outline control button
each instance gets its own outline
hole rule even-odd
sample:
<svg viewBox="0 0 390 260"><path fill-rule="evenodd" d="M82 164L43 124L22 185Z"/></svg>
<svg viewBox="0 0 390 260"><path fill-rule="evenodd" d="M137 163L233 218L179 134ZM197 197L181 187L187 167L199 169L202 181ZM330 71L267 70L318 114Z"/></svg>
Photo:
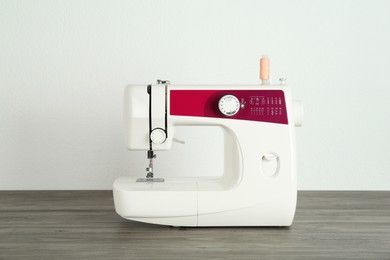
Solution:
<svg viewBox="0 0 390 260"><path fill-rule="evenodd" d="M218 103L218 107L221 113L226 116L231 116L236 115L240 108L240 103L236 96L230 95L226 95L222 97L221 97Z"/></svg>
<svg viewBox="0 0 390 260"><path fill-rule="evenodd" d="M242 97L240 107L241 109L245 109L246 105L246 102Z"/></svg>
<svg viewBox="0 0 390 260"><path fill-rule="evenodd" d="M165 142L166 138L166 133L163 129L159 128L154 128L156 129L153 129L150 135L150 137L151 141L155 144L161 144Z"/></svg>
<svg viewBox="0 0 390 260"><path fill-rule="evenodd" d="M280 166L279 164L280 164L279 156L277 154L271 153L267 153L269 154L264 154L262 157L262 170L265 175L270 177L275 176L278 174Z"/></svg>

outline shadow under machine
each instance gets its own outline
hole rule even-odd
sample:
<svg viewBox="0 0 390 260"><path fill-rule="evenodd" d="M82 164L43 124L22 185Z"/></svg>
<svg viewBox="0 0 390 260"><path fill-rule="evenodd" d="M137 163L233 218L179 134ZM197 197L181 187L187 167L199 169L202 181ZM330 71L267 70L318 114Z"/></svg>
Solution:
<svg viewBox="0 0 390 260"><path fill-rule="evenodd" d="M301 126L303 117L303 108L300 102L292 100L290 90L282 78L278 84L271 84L269 77L269 58L263 57L260 62L260 72L261 84L250 85L175 85L162 80L152 85L130 85L125 88L124 103L125 135L128 150L145 150L149 161L145 176L127 176L116 179L113 186L115 209L118 214L127 219L149 223L178 226L291 226L295 213L297 193L296 174L295 126ZM156 158L156 151L170 150L175 139L175 129L184 126L217 126L224 130L224 150L223 175L217 178L200 177L191 179L165 178L155 178L153 170L153 162Z"/></svg>

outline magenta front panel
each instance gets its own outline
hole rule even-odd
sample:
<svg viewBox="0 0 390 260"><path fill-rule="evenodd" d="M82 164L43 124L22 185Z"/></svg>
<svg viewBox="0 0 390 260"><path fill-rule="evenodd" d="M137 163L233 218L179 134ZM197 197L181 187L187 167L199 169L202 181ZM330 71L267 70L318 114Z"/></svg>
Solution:
<svg viewBox="0 0 390 260"><path fill-rule="evenodd" d="M177 116L191 116L200 117L223 118L245 120L266 122L282 124L288 124L287 114L284 93L280 90L170 90L170 115ZM218 103L220 98L228 94L233 95L238 98L241 104L245 106L239 110L238 113L231 117L223 115L218 108Z"/></svg>

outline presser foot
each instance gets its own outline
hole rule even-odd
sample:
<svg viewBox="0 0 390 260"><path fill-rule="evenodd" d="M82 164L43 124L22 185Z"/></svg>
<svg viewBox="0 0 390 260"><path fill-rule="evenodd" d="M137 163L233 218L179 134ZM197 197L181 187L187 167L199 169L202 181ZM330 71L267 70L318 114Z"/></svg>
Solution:
<svg viewBox="0 0 390 260"><path fill-rule="evenodd" d="M139 178L135 181L138 182L163 182L165 181L164 178Z"/></svg>
<svg viewBox="0 0 390 260"><path fill-rule="evenodd" d="M152 153L148 153L148 157L150 161L149 162L149 167L146 168L147 174L146 173L146 178L139 178L135 181L138 182L150 182L148 183L157 182L164 182L164 179L162 178L154 178L153 169L153 158L155 158L155 155L153 155L153 151L150 152Z"/></svg>

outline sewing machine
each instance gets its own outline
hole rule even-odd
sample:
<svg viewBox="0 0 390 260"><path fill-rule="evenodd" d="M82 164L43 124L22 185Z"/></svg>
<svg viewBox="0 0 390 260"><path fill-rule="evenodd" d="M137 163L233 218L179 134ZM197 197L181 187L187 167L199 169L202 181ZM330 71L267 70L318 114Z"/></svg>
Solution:
<svg viewBox="0 0 390 260"><path fill-rule="evenodd" d="M125 136L128 149L146 151L149 165L146 169L146 176L121 177L116 180L113 186L114 199L116 212L121 216L127 219L143 222L175 226L291 226L295 213L297 192L296 181L295 127L302 125L303 111L301 103L292 100L290 90L282 78L278 84L269 84L269 60L265 56L261 61L260 77L263 84L253 85L175 85L165 81L159 81L153 85L131 85L126 87L124 97ZM156 177L153 168L153 162L156 158L156 151L169 150L175 140L175 129L179 126L220 126L224 134L224 172L220 178L203 178L185 179Z"/></svg>

